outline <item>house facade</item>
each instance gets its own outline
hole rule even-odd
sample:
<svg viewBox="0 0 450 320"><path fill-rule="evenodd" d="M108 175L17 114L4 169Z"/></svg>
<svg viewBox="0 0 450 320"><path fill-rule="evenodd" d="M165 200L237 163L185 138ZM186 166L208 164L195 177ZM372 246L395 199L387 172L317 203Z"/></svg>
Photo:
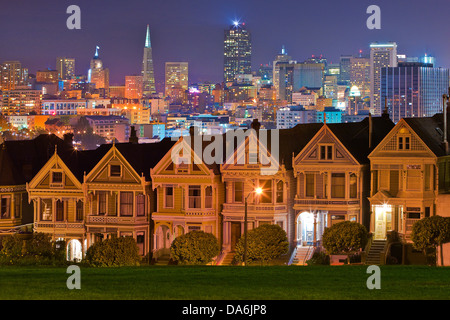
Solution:
<svg viewBox="0 0 450 320"><path fill-rule="evenodd" d="M444 171L446 167L438 162L439 157L444 157L446 152L443 146L443 137L442 133L444 129L442 113L428 118L409 118L401 119L391 131L369 155L371 170L371 192L369 197L371 212L370 230L374 235L374 239L384 239L389 231L396 231L407 241L409 242L413 224L422 218L437 215L436 203L438 194L439 181L441 181L442 190L447 179Z"/></svg>
<svg viewBox="0 0 450 320"><path fill-rule="evenodd" d="M176 237L194 230L202 231L213 234L220 240L222 239L221 221L221 213L225 189L217 165L208 165L203 161L201 153L194 152L191 142L191 136L180 138L151 171L152 187L156 194L156 210L152 215L152 220L154 224L153 245L152 250L154 259L170 255L170 245Z"/></svg>

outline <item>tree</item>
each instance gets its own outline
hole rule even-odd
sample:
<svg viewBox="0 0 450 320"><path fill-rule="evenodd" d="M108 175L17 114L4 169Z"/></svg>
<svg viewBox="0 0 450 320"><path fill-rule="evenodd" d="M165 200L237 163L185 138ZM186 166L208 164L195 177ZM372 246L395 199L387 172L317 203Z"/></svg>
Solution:
<svg viewBox="0 0 450 320"><path fill-rule="evenodd" d="M325 229L322 240L324 247L329 254L344 254L348 256L357 252L365 246L367 242L367 237L368 233L366 228L360 223L349 221L342 221L344 222L337 223L330 227Z"/></svg>
<svg viewBox="0 0 450 320"><path fill-rule="evenodd" d="M450 218L446 217L438 216L433 216L421 219L414 223L412 228L411 239L413 242L416 249L423 251L426 256L427 249L433 248L436 250L439 245L440 251L441 265L444 266L443 257L443 244L449 242L450 242Z"/></svg>
<svg viewBox="0 0 450 320"><path fill-rule="evenodd" d="M278 224L264 224L249 231L247 235L247 262L258 261L262 264L277 258L284 254L288 253L289 247L286 233ZM236 262L243 262L244 250L244 235L239 240L236 246L236 253L234 258Z"/></svg>
<svg viewBox="0 0 450 320"><path fill-rule="evenodd" d="M134 238L126 236L128 237L115 237L94 243L86 252L85 261L92 266L97 267L128 266L134 266L139 265L141 258L139 254L139 249Z"/></svg>
<svg viewBox="0 0 450 320"><path fill-rule="evenodd" d="M212 261L220 252L220 248L218 240L213 234L195 230L177 237L173 242L170 249L173 258L181 264L187 264L191 265L206 264Z"/></svg>

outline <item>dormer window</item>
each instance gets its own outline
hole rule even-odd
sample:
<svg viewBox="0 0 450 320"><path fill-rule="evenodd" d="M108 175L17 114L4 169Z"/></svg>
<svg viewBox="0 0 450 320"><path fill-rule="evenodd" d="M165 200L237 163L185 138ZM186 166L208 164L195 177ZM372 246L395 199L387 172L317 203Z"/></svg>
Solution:
<svg viewBox="0 0 450 320"><path fill-rule="evenodd" d="M120 177L121 175L121 166L119 165L110 165L110 176L113 177Z"/></svg>
<svg viewBox="0 0 450 320"><path fill-rule="evenodd" d="M410 150L411 146L411 137L409 136L399 136L398 139L398 150Z"/></svg>
<svg viewBox="0 0 450 320"><path fill-rule="evenodd" d="M52 172L52 183L55 184L60 184L64 181L63 180L62 172Z"/></svg>
<svg viewBox="0 0 450 320"><path fill-rule="evenodd" d="M333 145L320 145L319 148L319 154L320 160L333 160Z"/></svg>

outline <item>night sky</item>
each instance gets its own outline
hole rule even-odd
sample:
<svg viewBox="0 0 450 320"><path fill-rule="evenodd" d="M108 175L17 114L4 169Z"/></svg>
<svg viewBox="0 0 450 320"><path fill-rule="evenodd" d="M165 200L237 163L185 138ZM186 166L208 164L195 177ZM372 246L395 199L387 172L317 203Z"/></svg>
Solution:
<svg viewBox="0 0 450 320"><path fill-rule="evenodd" d="M189 61L190 83L205 81L222 82L223 54L223 31L236 19L244 22L253 35L253 71L261 64L271 62L284 44L289 55L300 62L314 54L321 54L331 62L338 62L341 54L357 54L360 49L366 54L371 41L397 41L398 53L421 57L425 52L436 57L438 66L450 68L450 26L448 22L450 0L321 0L227 0L119 0L0 0L0 62L7 60L18 60L33 73L46 68L54 69L56 56L76 57L76 74L86 74L96 45L100 46L100 57L110 70L110 84L123 84L125 75L140 74L146 26L150 24L156 82L164 81L164 62L169 61ZM66 8L73 3L81 8L81 30L68 30L66 26ZM370 30L366 28L367 7L374 4L381 7L381 30Z"/></svg>

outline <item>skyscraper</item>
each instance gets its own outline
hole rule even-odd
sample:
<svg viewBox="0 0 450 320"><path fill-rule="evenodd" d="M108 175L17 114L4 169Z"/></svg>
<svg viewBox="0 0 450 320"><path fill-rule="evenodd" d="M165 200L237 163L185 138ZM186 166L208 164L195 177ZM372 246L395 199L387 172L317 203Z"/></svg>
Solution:
<svg viewBox="0 0 450 320"><path fill-rule="evenodd" d="M371 99L370 112L377 116L381 115L382 107L381 108L382 102L380 99L381 71L381 68L386 67L397 67L397 44L394 42L389 42L387 43L374 43L370 44L370 61L371 71L370 69Z"/></svg>
<svg viewBox="0 0 450 320"><path fill-rule="evenodd" d="M173 87L178 86L185 90L188 90L188 62L165 62L165 96L170 95L170 91Z"/></svg>
<svg viewBox="0 0 450 320"><path fill-rule="evenodd" d="M143 77L141 76L134 75L132 76L126 76L125 79L125 98L130 99L141 99L143 94Z"/></svg>
<svg viewBox="0 0 450 320"><path fill-rule="evenodd" d="M75 59L73 58L59 57L56 60L56 70L58 71L59 79L66 80L68 80L72 78L75 74Z"/></svg>
<svg viewBox="0 0 450 320"><path fill-rule="evenodd" d="M26 86L28 83L28 68L22 68L21 62L17 61L6 61L2 64L0 64L0 90L12 90L17 88L15 87Z"/></svg>
<svg viewBox="0 0 450 320"><path fill-rule="evenodd" d="M143 93L146 97L156 93L155 81L154 72L151 43L150 38L150 34L149 25L147 25L146 39L145 42L143 58L142 74L143 78Z"/></svg>
<svg viewBox="0 0 450 320"><path fill-rule="evenodd" d="M340 72L339 81L344 84L347 85L349 85L350 81L350 67L352 55L342 55L340 58Z"/></svg>
<svg viewBox="0 0 450 320"><path fill-rule="evenodd" d="M350 68L349 77L350 87L357 87L359 91L362 98L366 97L370 97L370 58L361 56L359 57L352 57L350 60Z"/></svg>
<svg viewBox="0 0 450 320"><path fill-rule="evenodd" d="M251 56L252 52L251 39L251 34L245 27L245 23L234 22L229 29L224 31L224 82L233 82L237 74L251 74Z"/></svg>
<svg viewBox="0 0 450 320"><path fill-rule="evenodd" d="M93 58L90 63L90 68L88 74L88 82L95 83L95 89L104 89L106 95L109 90L109 69L103 67L102 61L99 57L98 50L101 48L97 46L95 54Z"/></svg>
<svg viewBox="0 0 450 320"><path fill-rule="evenodd" d="M390 117L393 122L398 122L401 118L416 117L430 117L442 111L442 95L448 92L449 84L449 69L439 68L435 68L432 64L418 63L406 63L399 63L397 67L386 67L381 69L381 99L382 105L386 101Z"/></svg>

